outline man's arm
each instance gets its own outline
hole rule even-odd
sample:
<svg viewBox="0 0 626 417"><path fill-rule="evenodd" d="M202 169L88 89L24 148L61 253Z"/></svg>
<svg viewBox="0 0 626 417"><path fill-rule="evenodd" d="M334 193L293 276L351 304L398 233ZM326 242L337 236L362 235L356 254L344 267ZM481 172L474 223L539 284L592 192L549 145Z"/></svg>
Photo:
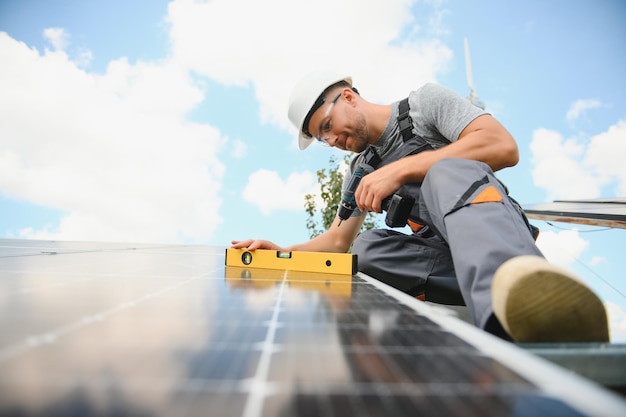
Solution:
<svg viewBox="0 0 626 417"><path fill-rule="evenodd" d="M359 209L381 212L381 201L407 183L421 182L432 165L444 158L461 158L482 161L489 165L494 171L517 164L519 157L517 144L509 132L492 116L485 114L476 118L465 127L459 136L458 140L436 150L426 151L402 159L383 167L364 177L355 195Z"/></svg>
<svg viewBox="0 0 626 417"><path fill-rule="evenodd" d="M279 246L270 241L249 239L242 241L231 241L232 248L243 248L251 250L258 249L265 249L287 251L331 252L344 253L350 249L352 243L356 237L365 219L365 214L361 214L363 215L351 217L339 225L339 220L337 216L331 226L326 232L306 242L290 246L284 247Z"/></svg>

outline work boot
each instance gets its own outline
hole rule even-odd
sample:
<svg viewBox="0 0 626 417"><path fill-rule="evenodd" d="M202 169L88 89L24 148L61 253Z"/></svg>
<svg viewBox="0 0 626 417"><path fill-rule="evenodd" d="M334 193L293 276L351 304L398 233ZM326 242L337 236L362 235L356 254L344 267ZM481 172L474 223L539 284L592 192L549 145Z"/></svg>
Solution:
<svg viewBox="0 0 626 417"><path fill-rule="evenodd" d="M548 263L544 258L536 256L520 256L511 259L501 265L495 273L492 285L492 301L494 313L504 328L516 342L526 343L543 342L561 343L566 342L609 342L609 336L607 316L602 301L583 283L567 271Z"/></svg>

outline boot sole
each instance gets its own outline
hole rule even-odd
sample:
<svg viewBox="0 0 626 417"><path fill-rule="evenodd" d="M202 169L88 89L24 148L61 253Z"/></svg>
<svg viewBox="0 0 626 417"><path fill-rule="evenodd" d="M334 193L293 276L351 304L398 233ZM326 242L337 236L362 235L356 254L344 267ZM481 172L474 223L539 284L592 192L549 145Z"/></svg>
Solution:
<svg viewBox="0 0 626 417"><path fill-rule="evenodd" d="M503 326L515 341L525 343L543 342L556 343L579 342L609 342L608 321L604 305L594 292L564 269L549 264L545 259L535 256L520 256L507 261L495 273L492 288L492 298L494 313Z"/></svg>

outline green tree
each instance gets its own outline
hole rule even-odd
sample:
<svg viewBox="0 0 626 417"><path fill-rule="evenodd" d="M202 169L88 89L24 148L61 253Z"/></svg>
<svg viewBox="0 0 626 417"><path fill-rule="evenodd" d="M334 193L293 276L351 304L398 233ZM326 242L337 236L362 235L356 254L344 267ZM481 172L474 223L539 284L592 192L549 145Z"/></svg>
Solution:
<svg viewBox="0 0 626 417"><path fill-rule="evenodd" d="M344 164L348 164L351 156L347 154L339 161L332 155L329 160L329 167L320 169L316 173L321 192L320 196L324 204L319 210L319 216L317 207L315 194L307 194L305 197L305 202L304 206L308 216L306 222L306 226L309 231L310 238L314 238L330 228L336 216L338 206L341 200L341 190L344 176L342 171L338 168ZM377 220L374 213L368 213L361 230L368 230L378 227Z"/></svg>

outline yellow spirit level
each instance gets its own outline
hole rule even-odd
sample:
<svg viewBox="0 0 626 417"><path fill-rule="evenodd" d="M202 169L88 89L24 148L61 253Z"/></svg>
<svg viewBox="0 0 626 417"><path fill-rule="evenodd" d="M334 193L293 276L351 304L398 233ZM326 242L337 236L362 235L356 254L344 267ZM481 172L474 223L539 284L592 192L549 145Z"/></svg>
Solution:
<svg viewBox="0 0 626 417"><path fill-rule="evenodd" d="M309 252L294 251L288 252L272 250L263 250L259 249L251 251L243 249L238 249L226 248L225 264L229 266L298 271L309 272L353 275L357 273L358 262L357 261L357 255L343 253Z"/></svg>

